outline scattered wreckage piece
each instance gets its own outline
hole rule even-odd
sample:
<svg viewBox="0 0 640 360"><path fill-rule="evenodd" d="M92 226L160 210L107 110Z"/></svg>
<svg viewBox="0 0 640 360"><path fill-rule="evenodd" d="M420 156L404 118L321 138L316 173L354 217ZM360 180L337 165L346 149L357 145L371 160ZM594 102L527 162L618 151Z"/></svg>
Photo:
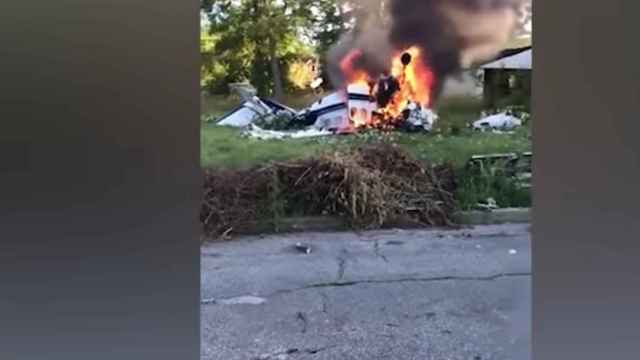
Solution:
<svg viewBox="0 0 640 360"><path fill-rule="evenodd" d="M310 128L302 130L292 131L280 131L263 129L254 124L249 124L241 134L246 137L264 140L294 138L305 138L332 135L335 133L327 130L319 130L314 128Z"/></svg>
<svg viewBox="0 0 640 360"><path fill-rule="evenodd" d="M414 103L410 103L407 107L403 112L403 116L404 120L403 124L406 130L411 131L419 131L423 130L429 132L432 130L434 125L438 118L438 116L435 112L430 109L426 109L418 104Z"/></svg>
<svg viewBox="0 0 640 360"><path fill-rule="evenodd" d="M324 81L322 77L319 77L315 79L310 83L310 88L311 88L314 94L318 95L322 93L323 91L322 85Z"/></svg>
<svg viewBox="0 0 640 360"><path fill-rule="evenodd" d="M238 127L245 127L260 118L268 117L273 115L273 111L266 103L256 96L251 99L244 101L240 105L223 116L218 121L216 125Z"/></svg>
<svg viewBox="0 0 640 360"><path fill-rule="evenodd" d="M286 117L292 119L298 114L298 111L275 101L257 96L257 91L249 83L234 83L229 85L232 91L238 94L243 101L241 104L221 117L216 124L222 126L245 127L259 120L263 122L267 123L278 117Z"/></svg>
<svg viewBox="0 0 640 360"><path fill-rule="evenodd" d="M300 252L307 254L310 254L312 250L310 245L304 244L299 242L295 244L295 249Z"/></svg>
<svg viewBox="0 0 640 360"><path fill-rule="evenodd" d="M499 208L497 202L492 198L490 197L485 200L481 202L479 202L476 206L477 209L486 211L490 211L495 210Z"/></svg>
<svg viewBox="0 0 640 360"><path fill-rule="evenodd" d="M256 96L244 101L237 107L220 118L216 124L222 126L245 127L259 120L268 123L277 117L286 117L292 119L297 115L296 111L272 100L261 98Z"/></svg>
<svg viewBox="0 0 640 360"><path fill-rule="evenodd" d="M505 112L492 115L480 119L472 123L472 127L476 130L482 131L497 130L511 130L516 128L522 125L523 121L519 118L508 114Z"/></svg>

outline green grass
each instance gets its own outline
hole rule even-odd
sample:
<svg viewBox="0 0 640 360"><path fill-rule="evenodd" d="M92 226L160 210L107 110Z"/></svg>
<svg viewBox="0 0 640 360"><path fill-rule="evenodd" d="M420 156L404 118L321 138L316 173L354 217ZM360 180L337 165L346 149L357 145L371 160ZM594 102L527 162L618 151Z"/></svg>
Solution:
<svg viewBox="0 0 640 360"><path fill-rule="evenodd" d="M469 210L474 208L478 202L484 201L488 198L493 198L500 207L531 207L531 190L520 187L513 179L498 175L491 174L487 171L480 173L473 173L467 169L459 169L457 174L458 184L456 195L459 207L464 210Z"/></svg>
<svg viewBox="0 0 640 360"><path fill-rule="evenodd" d="M271 140L261 140L242 138L238 129L208 125L203 125L201 133L201 161L204 168L244 168L260 164L272 160L278 161L303 158L316 155L322 151L338 149L378 140L390 141L398 144L418 158L431 161L435 163L450 162L457 166L463 166L471 155L502 152L519 152L531 150L528 127L524 127L512 134L477 133L468 129L468 123L479 118L482 107L480 100L472 98L451 98L440 103L435 107L440 117L432 134L412 134L397 132L391 133L384 136L379 133L368 133L351 136L337 136L303 139ZM239 99L228 96L209 96L202 100L203 113L212 114L222 114L238 105ZM288 105L299 109L311 103L316 97L312 94L287 95L284 102Z"/></svg>
<svg viewBox="0 0 640 360"><path fill-rule="evenodd" d="M215 126L203 126L201 133L201 161L204 168L245 168L271 161L277 161L301 158L315 154L327 146L317 139L262 140L242 138L239 130L234 128Z"/></svg>
<svg viewBox="0 0 640 360"><path fill-rule="evenodd" d="M479 133L468 130L462 130L461 135L455 136L413 134L404 134L398 135L394 141L414 155L417 159L426 160L435 163L443 163L448 162L457 167L463 166L469 159L473 155L481 154L530 151L531 145L528 136L528 129L523 128L512 134Z"/></svg>
<svg viewBox="0 0 640 360"><path fill-rule="evenodd" d="M438 134L410 134L397 132L384 135L376 132L355 135L333 136L303 139L265 140L242 138L238 129L215 126L203 126L201 133L201 163L204 168L246 168L270 161L279 161L309 157L327 151L342 149L373 141L386 141L395 143L413 154L416 158L437 163L450 162L457 167L463 166L472 155L492 153L531 151L528 128L524 127L512 134L477 133L464 129L459 136L445 136Z"/></svg>
<svg viewBox="0 0 640 360"><path fill-rule="evenodd" d="M440 117L440 121L436 122L434 130L444 135L456 135L456 132L467 128L470 123L480 118L483 107L481 99L464 97L456 97L443 100L436 105L434 109Z"/></svg>

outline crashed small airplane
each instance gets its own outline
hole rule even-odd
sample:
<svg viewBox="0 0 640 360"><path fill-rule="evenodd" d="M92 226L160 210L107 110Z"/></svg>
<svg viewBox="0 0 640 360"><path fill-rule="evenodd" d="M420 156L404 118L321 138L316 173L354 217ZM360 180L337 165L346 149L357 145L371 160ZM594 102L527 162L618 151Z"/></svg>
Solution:
<svg viewBox="0 0 640 360"><path fill-rule="evenodd" d="M376 81L372 80L369 75L352 67L352 63L360 54L357 50L347 56L342 63L343 71L349 76L349 84L343 89L334 92L318 100L305 109L297 111L276 102L259 97L254 94L242 96L245 100L240 106L221 118L217 124L230 126L245 127L259 119L268 120L278 117L288 117L293 127L301 125L323 131L330 131L334 133L351 133L364 128L374 128L386 130L397 129L408 131L431 131L438 116L430 109L430 86L433 76L421 65L419 49L414 47L395 55L391 71L382 73Z"/></svg>
<svg viewBox="0 0 640 360"><path fill-rule="evenodd" d="M350 133L355 132L359 125L374 117L379 107L377 101L369 94L369 90L364 86L356 84L348 87L346 93L342 91L337 91L321 98L306 108L298 111L272 100L255 96L248 98L237 107L223 116L217 121L217 125L239 127L246 127L259 119L268 120L280 116L288 117L293 125L303 125L317 130L330 131L334 133ZM424 108L410 101L402 114L404 121L397 126L408 131L430 131L438 117L433 111Z"/></svg>

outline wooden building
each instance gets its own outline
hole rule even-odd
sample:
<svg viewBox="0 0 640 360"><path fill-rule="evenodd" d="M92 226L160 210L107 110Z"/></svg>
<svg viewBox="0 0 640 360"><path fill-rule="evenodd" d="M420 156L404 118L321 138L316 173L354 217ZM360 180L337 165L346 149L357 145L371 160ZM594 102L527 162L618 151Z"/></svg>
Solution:
<svg viewBox="0 0 640 360"><path fill-rule="evenodd" d="M506 101L512 101L517 103L509 105L522 105L528 107L530 103L531 87L532 55L532 47L528 46L521 48L504 50L495 60L481 66L483 73L483 96L486 106L490 108L500 107Z"/></svg>

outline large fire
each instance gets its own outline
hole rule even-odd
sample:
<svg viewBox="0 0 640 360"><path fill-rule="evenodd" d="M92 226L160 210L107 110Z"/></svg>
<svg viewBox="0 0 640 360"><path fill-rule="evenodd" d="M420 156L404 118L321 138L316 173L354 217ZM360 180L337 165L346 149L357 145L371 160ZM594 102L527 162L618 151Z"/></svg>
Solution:
<svg viewBox="0 0 640 360"><path fill-rule="evenodd" d="M420 48L415 46L404 50L396 52L392 57L391 66L387 74L378 74L380 78L375 78L362 69L358 69L355 63L363 53L358 49L353 49L340 61L340 67L348 85L356 85L368 87L370 95L378 102L378 110L372 116L358 112L350 115L353 125L357 127L395 127L400 120L403 112L412 103L420 107L429 108L432 100L431 93L435 79L433 73L424 60Z"/></svg>

